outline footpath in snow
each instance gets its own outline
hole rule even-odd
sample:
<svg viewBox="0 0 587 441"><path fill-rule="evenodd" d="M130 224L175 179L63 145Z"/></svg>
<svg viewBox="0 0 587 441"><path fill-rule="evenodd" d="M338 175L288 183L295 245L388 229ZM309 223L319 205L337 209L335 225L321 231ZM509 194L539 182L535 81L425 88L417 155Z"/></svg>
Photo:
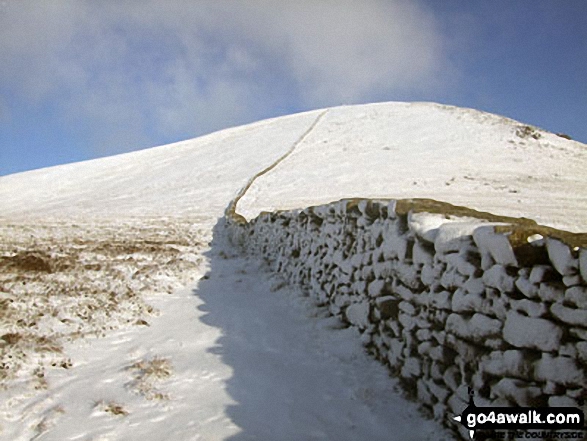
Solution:
<svg viewBox="0 0 587 441"><path fill-rule="evenodd" d="M452 439L437 424L422 417L415 404L401 397L385 368L366 355L354 330L342 329L307 297L264 272L257 262L237 255L216 236L201 268L202 277L193 288L148 298L162 313L149 327L134 327L115 332L104 339L77 340L66 349L75 363L69 370L50 370L47 374L48 389L27 400L13 398L5 418L11 421L0 436L1 440L232 440L401 440Z"/></svg>

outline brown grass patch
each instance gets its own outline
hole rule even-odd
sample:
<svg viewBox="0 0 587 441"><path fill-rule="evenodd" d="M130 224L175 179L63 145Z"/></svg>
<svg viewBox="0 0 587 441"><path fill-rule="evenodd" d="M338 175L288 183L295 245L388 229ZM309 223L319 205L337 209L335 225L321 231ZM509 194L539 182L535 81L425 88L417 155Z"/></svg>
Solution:
<svg viewBox="0 0 587 441"><path fill-rule="evenodd" d="M113 401L107 402L101 401L95 404L95 408L102 412L108 413L112 415L119 416L126 416L130 414L122 405L117 403Z"/></svg>
<svg viewBox="0 0 587 441"><path fill-rule="evenodd" d="M149 400L169 400L169 395L158 390L156 386L162 381L168 378L172 375L173 369L172 364L168 358L155 357L149 360L142 360L131 365L128 369L133 371L134 380L130 384L131 388Z"/></svg>
<svg viewBox="0 0 587 441"><path fill-rule="evenodd" d="M102 336L115 329L132 325L147 326L148 319L158 312L145 301L143 294L167 293L179 288L195 278L204 241L204 233L188 220L175 222L142 220L135 222L70 225L62 223L12 224L0 223L0 388L6 387L16 375L28 375L34 388L44 387L35 373L38 359L47 368L69 368L71 363L62 352L63 343L85 336Z"/></svg>

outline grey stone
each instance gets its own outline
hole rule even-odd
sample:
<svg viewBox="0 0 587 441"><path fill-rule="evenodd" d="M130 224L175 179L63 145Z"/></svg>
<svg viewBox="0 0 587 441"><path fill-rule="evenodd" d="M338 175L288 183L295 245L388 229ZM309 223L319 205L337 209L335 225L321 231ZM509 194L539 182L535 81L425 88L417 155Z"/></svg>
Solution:
<svg viewBox="0 0 587 441"><path fill-rule="evenodd" d="M558 349L563 333L562 328L550 321L540 318L533 318L524 316L514 311L510 311L507 315L503 331L504 339L513 346L525 348L535 348L546 352Z"/></svg>
<svg viewBox="0 0 587 441"><path fill-rule="evenodd" d="M549 354L543 354L542 358L536 363L535 371L534 375L536 379L543 381L550 381L568 386L572 385L581 386L585 386L585 372L580 368L575 360L567 357L555 357Z"/></svg>

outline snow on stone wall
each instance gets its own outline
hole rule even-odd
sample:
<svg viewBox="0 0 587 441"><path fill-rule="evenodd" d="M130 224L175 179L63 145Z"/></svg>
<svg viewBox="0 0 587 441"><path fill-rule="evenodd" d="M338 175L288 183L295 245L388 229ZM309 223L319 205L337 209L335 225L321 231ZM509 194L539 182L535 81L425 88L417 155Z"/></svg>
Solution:
<svg viewBox="0 0 587 441"><path fill-rule="evenodd" d="M327 306L332 314L362 332L364 344L436 418L450 425L448 415L461 413L467 405L467 387L474 388L477 406L575 406L584 398L587 375L587 251L583 237L541 227L526 219L516 220L501 218L435 202L418 210L412 201L344 200L336 203L294 211L263 213L249 223L229 209L228 226L233 242L240 244L247 252L262 256L275 271Z"/></svg>

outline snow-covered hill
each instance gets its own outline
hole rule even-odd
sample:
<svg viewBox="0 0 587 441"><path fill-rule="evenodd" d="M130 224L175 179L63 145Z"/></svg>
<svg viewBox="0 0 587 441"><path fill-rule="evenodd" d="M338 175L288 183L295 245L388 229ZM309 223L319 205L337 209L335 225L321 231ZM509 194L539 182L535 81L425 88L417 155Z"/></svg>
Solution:
<svg viewBox="0 0 587 441"><path fill-rule="evenodd" d="M255 262L236 255L214 228L230 201L242 194L236 210L250 219L262 211L309 206L349 197L430 198L500 215L531 218L542 224L574 232L587 231L587 146L517 122L477 111L425 103L387 103L318 110L229 129L191 140L138 152L0 177L0 368L0 385L7 387L0 394L0 439L174 440L316 439L439 439L451 437L418 413L417 406L401 398L384 368L366 356L351 329L344 329L321 308L278 279L269 279Z"/></svg>
<svg viewBox="0 0 587 441"><path fill-rule="evenodd" d="M285 152L315 119L317 112L310 112L226 130L191 140L131 153L0 177L0 217L7 218L44 219L99 218L104 219L140 217L198 217L215 218L221 215L229 201L254 173L269 165Z"/></svg>
<svg viewBox="0 0 587 441"><path fill-rule="evenodd" d="M301 207L350 197L431 198L500 215L531 218L543 224L576 232L587 231L587 146L499 116L477 111L428 103L384 103L329 109L287 159L254 183L240 203L239 211L250 218L263 210ZM218 216L248 179L283 155L323 112L314 111L261 122L170 145L112 157L0 177L0 216L6 218L23 217L32 218L93 216L101 218L139 216Z"/></svg>

